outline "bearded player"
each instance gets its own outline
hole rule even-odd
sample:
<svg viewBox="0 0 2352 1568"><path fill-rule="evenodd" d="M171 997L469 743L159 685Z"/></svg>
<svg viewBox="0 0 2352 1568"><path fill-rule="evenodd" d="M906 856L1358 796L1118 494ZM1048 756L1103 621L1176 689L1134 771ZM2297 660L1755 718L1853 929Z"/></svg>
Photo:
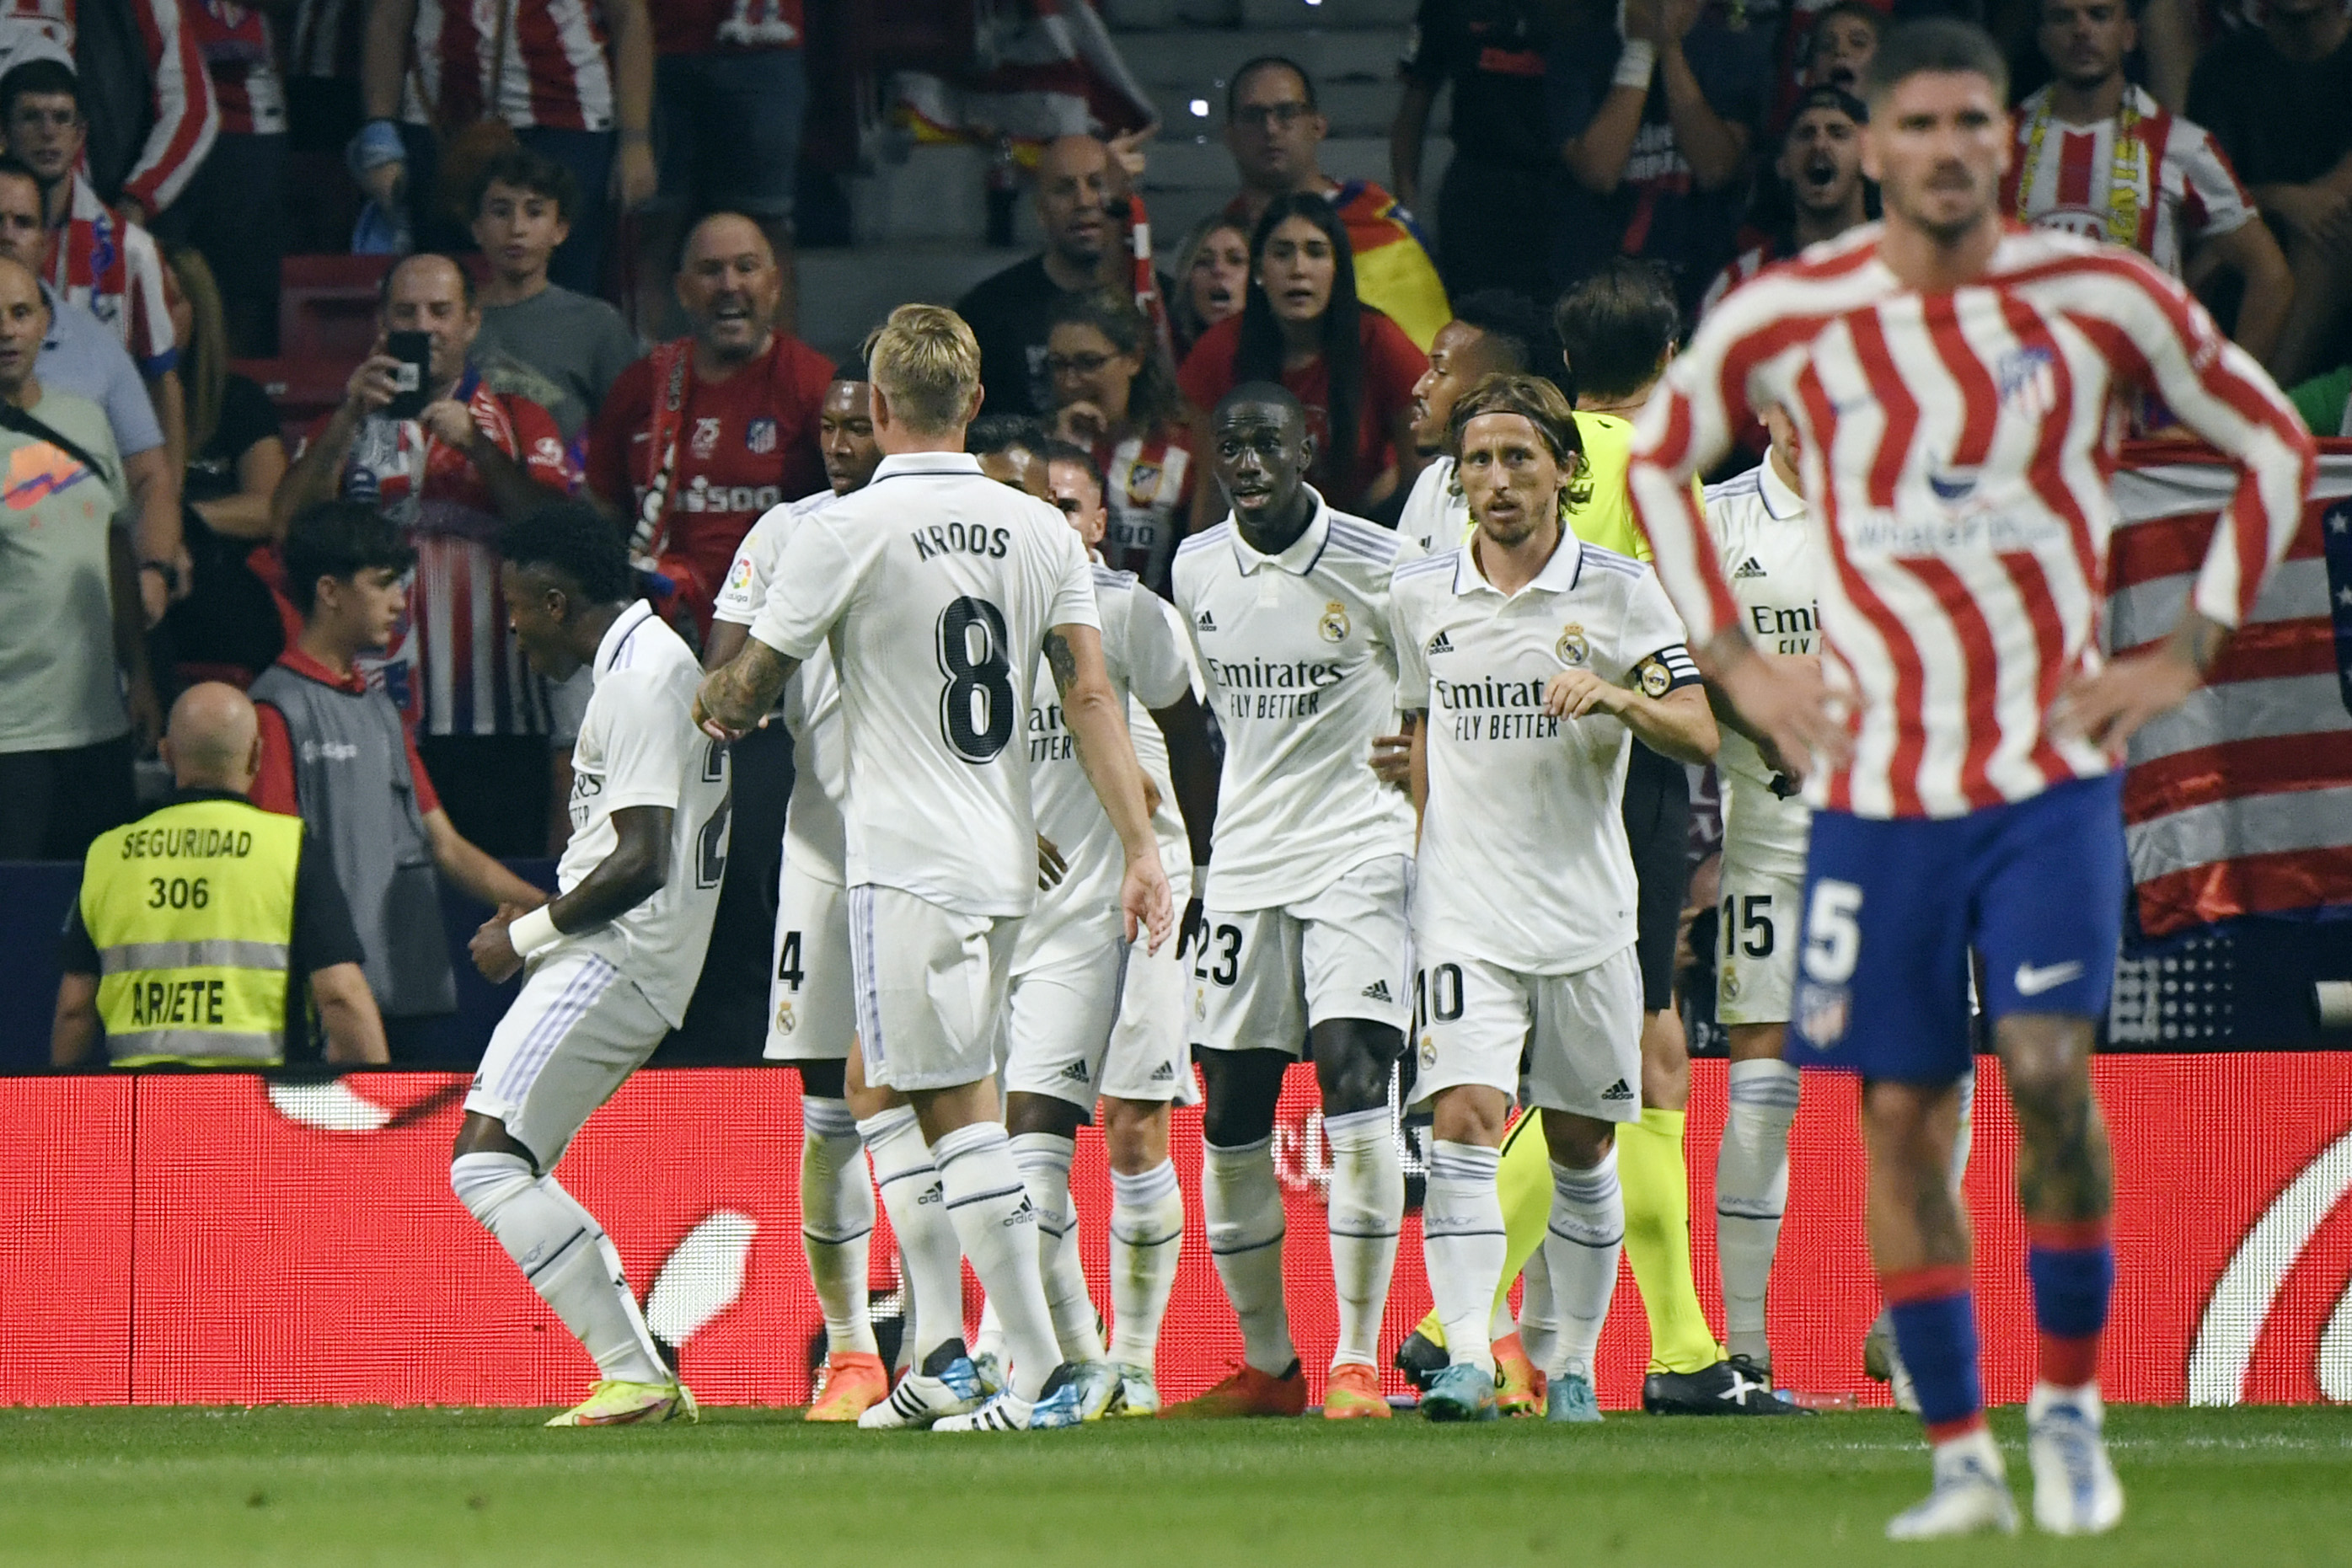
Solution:
<svg viewBox="0 0 2352 1568"><path fill-rule="evenodd" d="M2111 1530L2125 1501L2103 1440L2096 1361L2112 1288L2112 1155L2091 1083L2089 1054L2112 978L2126 885L2115 758L2128 736L2201 685L2299 526L2315 451L2290 404L2178 283L2132 252L2004 224L1997 197L2011 152L2003 57L1980 29L1937 19L1890 34L1866 74L1865 171L1880 182L1887 217L1736 291L1703 327L1642 418L1632 479L1661 571L1712 679L1784 759L1815 756L1801 953L1790 1060L1861 1075L1871 1246L1934 1452L1934 1490L1887 1527L1903 1541L2017 1529L2018 1515L1983 1412L1967 1215L1948 1183L1960 1077L1970 1062L1967 954L1984 960L1984 1004L2019 1128L2018 1176L2041 1348L2028 1417L2036 1523L2057 1534ZM2121 406L2151 391L2241 470L2179 623L2167 639L2104 662L2097 644ZM1821 570L1825 677L1761 655L1740 622L1727 572L1682 486L1725 453L1748 411L1778 403L1793 416Z"/></svg>

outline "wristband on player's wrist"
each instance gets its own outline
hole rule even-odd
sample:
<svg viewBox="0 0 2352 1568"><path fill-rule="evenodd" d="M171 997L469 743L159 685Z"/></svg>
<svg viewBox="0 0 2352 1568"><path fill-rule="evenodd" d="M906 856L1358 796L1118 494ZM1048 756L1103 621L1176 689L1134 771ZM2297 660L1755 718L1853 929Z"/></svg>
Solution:
<svg viewBox="0 0 2352 1568"><path fill-rule="evenodd" d="M1633 39L1625 42L1612 75L1612 85L1647 90L1657 61L1655 46L1644 39Z"/></svg>
<svg viewBox="0 0 2352 1568"><path fill-rule="evenodd" d="M1194 899L1203 899L1211 868L1205 863L1196 863L1192 867L1190 896Z"/></svg>
<svg viewBox="0 0 2352 1568"><path fill-rule="evenodd" d="M510 945L519 956L528 961L554 945L562 936L556 926L547 905L542 905L518 917L508 926L508 936Z"/></svg>

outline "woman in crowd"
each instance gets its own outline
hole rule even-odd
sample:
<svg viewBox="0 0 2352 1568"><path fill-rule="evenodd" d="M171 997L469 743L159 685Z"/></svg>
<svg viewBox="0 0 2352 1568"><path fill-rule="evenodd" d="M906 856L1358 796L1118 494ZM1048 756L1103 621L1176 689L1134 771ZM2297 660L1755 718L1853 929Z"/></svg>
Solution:
<svg viewBox="0 0 2352 1568"><path fill-rule="evenodd" d="M1197 419L1194 450L1209 452L1206 421L1218 401L1235 386L1255 381L1279 382L1305 403L1317 450L1308 480L1332 507L1359 515L1389 497L1417 471L1412 392L1428 361L1392 320L1358 300L1351 249L1344 227L1328 200L1302 192L1270 203L1252 235L1252 269L1244 312L1208 329L1184 362L1178 382ZM1195 528L1212 526L1219 510L1213 485L1197 488Z"/></svg>
<svg viewBox="0 0 2352 1568"><path fill-rule="evenodd" d="M1190 432L1171 373L1144 315L1118 293L1067 296L1054 315L1046 344L1054 402L1053 427L1060 438L1092 451L1104 470L1109 521L1100 551L1113 568L1130 571L1164 596L1175 540L1187 528L1196 482Z"/></svg>
<svg viewBox="0 0 2352 1568"><path fill-rule="evenodd" d="M1179 364L1209 328L1242 311L1249 273L1250 231L1245 224L1219 213L1195 226L1179 253L1174 296L1171 301L1170 321Z"/></svg>
<svg viewBox="0 0 2352 1568"><path fill-rule="evenodd" d="M192 593L171 608L166 620L173 662L192 678L227 678L241 685L272 664L283 647L283 628L268 591L246 563L249 553L273 538L268 500L289 464L276 411L260 385L228 370L226 320L221 295L205 259L192 248L175 247L168 255L179 289L171 313L182 348L179 367L185 392L190 458L184 482L184 526L194 569Z"/></svg>

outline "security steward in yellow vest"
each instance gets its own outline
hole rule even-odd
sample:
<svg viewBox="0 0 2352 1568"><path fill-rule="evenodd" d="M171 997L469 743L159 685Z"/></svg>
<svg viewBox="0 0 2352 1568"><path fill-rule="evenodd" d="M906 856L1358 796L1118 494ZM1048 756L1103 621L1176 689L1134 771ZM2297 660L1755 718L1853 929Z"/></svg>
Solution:
<svg viewBox="0 0 2352 1568"><path fill-rule="evenodd" d="M308 849L300 820L261 810L245 799L260 764L256 713L245 695L224 684L193 686L174 706L161 752L177 785L173 801L144 819L100 836L88 851L83 882L64 933L61 977L52 1035L52 1061L65 1067L89 1060L102 1033L112 1066L268 1067L286 1060L289 1040L306 1056L314 1009L324 1034L328 1063L382 1063L388 1060L383 1024L361 967L362 951L328 855Z"/></svg>

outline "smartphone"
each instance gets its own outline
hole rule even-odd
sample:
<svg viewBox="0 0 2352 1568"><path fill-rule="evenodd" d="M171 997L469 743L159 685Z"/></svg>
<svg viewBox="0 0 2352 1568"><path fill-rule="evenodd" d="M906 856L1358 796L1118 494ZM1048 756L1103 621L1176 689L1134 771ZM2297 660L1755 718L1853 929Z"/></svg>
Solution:
<svg viewBox="0 0 2352 1568"><path fill-rule="evenodd" d="M392 419L415 419L426 406L432 345L431 334L422 331L394 331L387 334L386 353L401 362L395 373L395 394L383 412Z"/></svg>

